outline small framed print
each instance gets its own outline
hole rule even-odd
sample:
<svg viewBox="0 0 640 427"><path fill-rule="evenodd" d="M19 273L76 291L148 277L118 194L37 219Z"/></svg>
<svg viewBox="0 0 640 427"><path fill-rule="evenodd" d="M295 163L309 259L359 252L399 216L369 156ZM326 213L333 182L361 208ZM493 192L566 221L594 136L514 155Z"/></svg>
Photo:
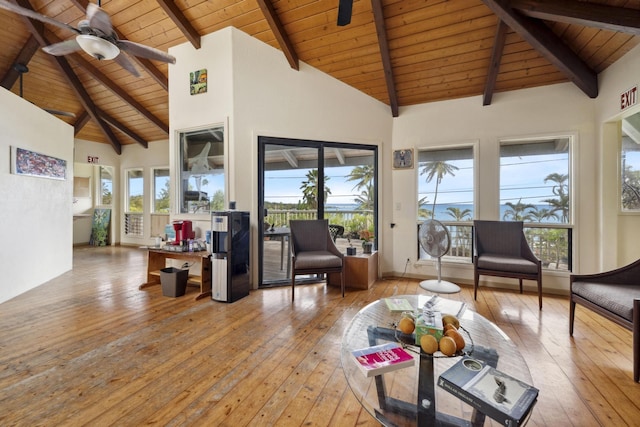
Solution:
<svg viewBox="0 0 640 427"><path fill-rule="evenodd" d="M200 69L202 70L195 71L190 73L190 94L194 95L208 92L207 91L207 69Z"/></svg>
<svg viewBox="0 0 640 427"><path fill-rule="evenodd" d="M408 169L413 168L414 159L413 154L413 149L403 149L399 150L394 150L393 155L393 169Z"/></svg>

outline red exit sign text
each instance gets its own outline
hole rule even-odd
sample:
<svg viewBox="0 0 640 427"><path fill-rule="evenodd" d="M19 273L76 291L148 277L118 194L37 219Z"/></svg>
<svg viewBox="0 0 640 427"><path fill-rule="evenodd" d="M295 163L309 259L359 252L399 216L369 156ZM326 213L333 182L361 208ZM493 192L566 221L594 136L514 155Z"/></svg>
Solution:
<svg viewBox="0 0 640 427"><path fill-rule="evenodd" d="M99 157L97 156L87 156L87 161L88 163L92 163L97 164L99 161Z"/></svg>
<svg viewBox="0 0 640 427"><path fill-rule="evenodd" d="M621 110L624 110L636 104L637 102L638 90L638 86L636 85L621 94Z"/></svg>

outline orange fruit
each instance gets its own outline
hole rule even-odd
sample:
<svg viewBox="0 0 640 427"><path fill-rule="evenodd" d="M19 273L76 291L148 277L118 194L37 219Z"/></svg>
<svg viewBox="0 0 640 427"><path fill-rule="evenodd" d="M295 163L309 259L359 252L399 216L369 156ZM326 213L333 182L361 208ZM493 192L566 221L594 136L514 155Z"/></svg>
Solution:
<svg viewBox="0 0 640 427"><path fill-rule="evenodd" d="M447 356L451 356L455 354L457 350L456 344L453 338L452 338L448 336L445 336L440 339L439 346L441 352Z"/></svg>
<svg viewBox="0 0 640 427"><path fill-rule="evenodd" d="M445 332L445 336L450 337L455 341L456 347L456 351L462 350L465 346L465 341L462 335L456 330L454 330L450 329Z"/></svg>
<svg viewBox="0 0 640 427"><path fill-rule="evenodd" d="M423 351L428 354L432 354L436 352L438 349L438 342L434 336L428 334L426 335L421 336L420 340L420 344Z"/></svg>
<svg viewBox="0 0 640 427"><path fill-rule="evenodd" d="M400 321L398 325L398 329L405 334L410 334L414 331L415 327L415 324L413 320L409 318L405 317L400 320Z"/></svg>
<svg viewBox="0 0 640 427"><path fill-rule="evenodd" d="M447 331L453 329L453 330L457 330L456 326L453 324L445 324L443 328L443 332L446 334Z"/></svg>

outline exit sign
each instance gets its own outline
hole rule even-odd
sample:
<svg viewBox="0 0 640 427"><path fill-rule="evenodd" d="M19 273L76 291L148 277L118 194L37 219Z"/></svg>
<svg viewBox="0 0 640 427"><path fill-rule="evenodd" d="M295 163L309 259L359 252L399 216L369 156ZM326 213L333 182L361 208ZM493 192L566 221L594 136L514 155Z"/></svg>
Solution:
<svg viewBox="0 0 640 427"><path fill-rule="evenodd" d="M88 163L92 163L97 164L99 161L99 157L97 156L87 156L87 161Z"/></svg>
<svg viewBox="0 0 640 427"><path fill-rule="evenodd" d="M621 94L621 101L620 105L622 111L632 106L637 104L638 90L638 86L636 85Z"/></svg>

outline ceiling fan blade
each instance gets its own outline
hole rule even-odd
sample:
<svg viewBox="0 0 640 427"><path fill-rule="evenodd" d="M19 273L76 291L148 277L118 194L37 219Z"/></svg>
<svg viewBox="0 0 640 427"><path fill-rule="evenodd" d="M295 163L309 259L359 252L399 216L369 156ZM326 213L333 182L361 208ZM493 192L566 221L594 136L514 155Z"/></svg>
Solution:
<svg viewBox="0 0 640 427"><path fill-rule="evenodd" d="M67 24L61 22L54 19L38 13L32 10L24 8L20 6L14 4L8 1L0 0L0 8L2 8L23 16L56 26L65 29L69 30L75 33L79 33L79 30Z"/></svg>
<svg viewBox="0 0 640 427"><path fill-rule="evenodd" d="M158 49L148 46L126 40L118 40L116 43L120 49L125 51L132 55L144 58L175 64L176 60L173 56Z"/></svg>
<svg viewBox="0 0 640 427"><path fill-rule="evenodd" d="M43 108L45 111L51 114L55 115L68 117L75 118L77 114L70 112L58 110L53 109Z"/></svg>
<svg viewBox="0 0 640 427"><path fill-rule="evenodd" d="M107 36L111 36L113 32L112 24L109 15L99 6L93 3L89 3L87 6L86 15L90 26L94 29L98 30Z"/></svg>
<svg viewBox="0 0 640 427"><path fill-rule="evenodd" d="M340 26L345 26L351 23L352 12L353 0L339 0L338 14L337 25Z"/></svg>
<svg viewBox="0 0 640 427"><path fill-rule="evenodd" d="M43 51L49 54L56 56L60 56L65 55L79 51L81 48L77 42L75 38L43 47Z"/></svg>
<svg viewBox="0 0 640 427"><path fill-rule="evenodd" d="M114 60L117 63L136 77L140 77L140 75L138 71L133 64L126 56L122 51Z"/></svg>

